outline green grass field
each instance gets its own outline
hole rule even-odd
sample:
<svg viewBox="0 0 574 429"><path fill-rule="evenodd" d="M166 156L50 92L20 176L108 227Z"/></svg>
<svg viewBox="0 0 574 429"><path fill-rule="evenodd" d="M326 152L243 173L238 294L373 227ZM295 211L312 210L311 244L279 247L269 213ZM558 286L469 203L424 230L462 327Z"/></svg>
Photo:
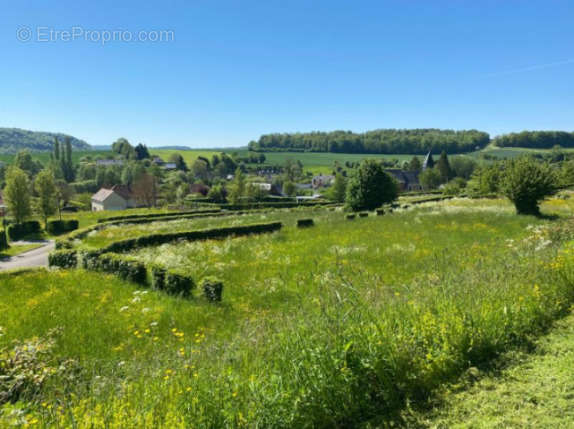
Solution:
<svg viewBox="0 0 574 429"><path fill-rule="evenodd" d="M6 377L0 379L0 425L33 424L42 427L170 427L390 427L409 403L425 403L439 387L457 378L472 366L483 367L503 353L523 346L569 310L573 301L574 232L567 219L574 211L574 201L558 197L542 205L543 213L560 215L556 221L515 215L507 201L457 199L424 205L389 215L345 220L343 213L320 209L309 212L285 211L241 217L187 221L183 228L214 227L222 223L280 220L286 225L280 232L248 237L165 245L133 251L133 256L148 263L162 263L192 275L197 280L212 274L224 280L223 303L210 304L197 289L192 299L173 297L157 291L144 291L113 276L79 270L30 273L22 275L0 274L0 367ZM105 240L175 228L176 223L115 226L87 238L95 245L103 233ZM298 217L314 217L317 226L300 230L293 225ZM10 392L15 404L2 399L2 392Z"/></svg>

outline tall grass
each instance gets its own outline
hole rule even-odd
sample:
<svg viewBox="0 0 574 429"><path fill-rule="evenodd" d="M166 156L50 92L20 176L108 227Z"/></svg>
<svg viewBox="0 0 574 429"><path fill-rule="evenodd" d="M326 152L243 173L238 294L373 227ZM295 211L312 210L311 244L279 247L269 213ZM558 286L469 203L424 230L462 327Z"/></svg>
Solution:
<svg viewBox="0 0 574 429"><path fill-rule="evenodd" d="M407 402L427 398L438 385L455 377L471 366L482 366L502 351L525 344L571 307L574 297L574 249L572 229L567 221L552 222L514 215L503 207L485 210L481 202L457 202L461 209L420 208L404 214L344 221L342 214L324 214L312 229L302 230L291 226L274 235L165 246L138 251L135 256L149 262L161 261L196 275L215 274L225 281L224 302L215 306L199 298L185 300L136 290L134 286L108 277L81 271L32 274L1 279L0 296L0 347L10 350L14 340L52 337L55 342L45 363L51 368L70 358L75 360L37 389L24 390L17 405L4 405L1 423L18 419L39 424L84 427L344 427L387 424Z"/></svg>

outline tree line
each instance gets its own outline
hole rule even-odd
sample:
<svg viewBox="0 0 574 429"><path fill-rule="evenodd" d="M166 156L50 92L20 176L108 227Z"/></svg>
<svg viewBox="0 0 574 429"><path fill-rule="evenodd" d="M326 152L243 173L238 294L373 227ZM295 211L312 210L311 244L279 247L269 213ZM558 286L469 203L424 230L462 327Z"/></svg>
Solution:
<svg viewBox="0 0 574 429"><path fill-rule="evenodd" d="M472 152L483 148L490 143L489 133L475 130L408 129L381 129L362 133L356 133L349 131L317 132L303 133L279 133L262 135L258 141L249 142L249 149L253 151L286 151L383 154L424 154L430 150L443 151L449 154Z"/></svg>
<svg viewBox="0 0 574 429"><path fill-rule="evenodd" d="M501 147L520 147L525 148L548 149L558 146L565 148L574 148L574 132L556 131L523 131L519 133L511 133L496 137L493 141L496 146Z"/></svg>

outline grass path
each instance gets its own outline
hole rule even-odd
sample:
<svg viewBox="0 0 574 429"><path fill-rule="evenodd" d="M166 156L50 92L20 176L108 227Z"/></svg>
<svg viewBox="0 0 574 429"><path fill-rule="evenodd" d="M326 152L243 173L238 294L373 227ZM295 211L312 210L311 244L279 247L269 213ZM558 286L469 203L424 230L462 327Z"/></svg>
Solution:
<svg viewBox="0 0 574 429"><path fill-rule="evenodd" d="M456 386L443 394L443 404L429 415L417 419L408 426L439 428L574 428L574 337L574 313L558 322L550 334L537 340L537 352L532 355L521 353L510 358L515 364L496 375L488 375L469 388L456 391Z"/></svg>

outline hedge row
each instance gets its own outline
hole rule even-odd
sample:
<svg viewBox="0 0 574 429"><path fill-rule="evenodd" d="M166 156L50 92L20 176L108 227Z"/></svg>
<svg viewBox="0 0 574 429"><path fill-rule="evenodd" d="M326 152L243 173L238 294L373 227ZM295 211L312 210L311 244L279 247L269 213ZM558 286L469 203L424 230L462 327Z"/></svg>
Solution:
<svg viewBox="0 0 574 429"><path fill-rule="evenodd" d="M133 219L152 218L175 217L182 215L199 214L219 213L222 209L206 209L204 210L195 210L175 212L162 213L150 214L136 214L132 215L116 216L98 219L97 222L100 223L115 221L120 221L124 220Z"/></svg>
<svg viewBox="0 0 574 429"><path fill-rule="evenodd" d="M258 202L243 204L217 204L221 209L228 210L247 210L265 208L285 208L306 207L323 206L328 205L332 205L333 203L329 201L311 201L309 202ZM200 204L208 206L213 203L202 203Z"/></svg>
<svg viewBox="0 0 574 429"><path fill-rule="evenodd" d="M258 224L194 231L190 231L162 234L154 234L142 236L136 238L118 241L111 244L101 249L101 252L106 253L110 252L115 253L127 252L139 248L151 246L155 246L179 240L192 241L223 238L227 237L271 232L279 230L282 226L282 222L273 222L271 223Z"/></svg>
<svg viewBox="0 0 574 429"><path fill-rule="evenodd" d="M0 251L5 250L9 248L8 240L7 239L7 235L5 230L1 230L3 231L0 231Z"/></svg>
<svg viewBox="0 0 574 429"><path fill-rule="evenodd" d="M142 285L147 286L147 272L144 264L136 260L125 256L108 253L101 254L98 252L87 252L82 255L82 264L84 269L95 271L110 273L115 275L122 279Z"/></svg>
<svg viewBox="0 0 574 429"><path fill-rule="evenodd" d="M79 226L79 221L75 219L69 220L55 220L47 222L47 232L51 234L60 234L71 231L77 230Z"/></svg>
<svg viewBox="0 0 574 429"><path fill-rule="evenodd" d="M50 253L48 259L50 267L71 268L76 268L78 264L78 256L76 250L57 250Z"/></svg>
<svg viewBox="0 0 574 429"><path fill-rule="evenodd" d="M42 228L40 222L33 220L34 221L29 221L18 224L14 224L9 226L7 231L9 237L12 241L21 239L27 235L41 232Z"/></svg>

